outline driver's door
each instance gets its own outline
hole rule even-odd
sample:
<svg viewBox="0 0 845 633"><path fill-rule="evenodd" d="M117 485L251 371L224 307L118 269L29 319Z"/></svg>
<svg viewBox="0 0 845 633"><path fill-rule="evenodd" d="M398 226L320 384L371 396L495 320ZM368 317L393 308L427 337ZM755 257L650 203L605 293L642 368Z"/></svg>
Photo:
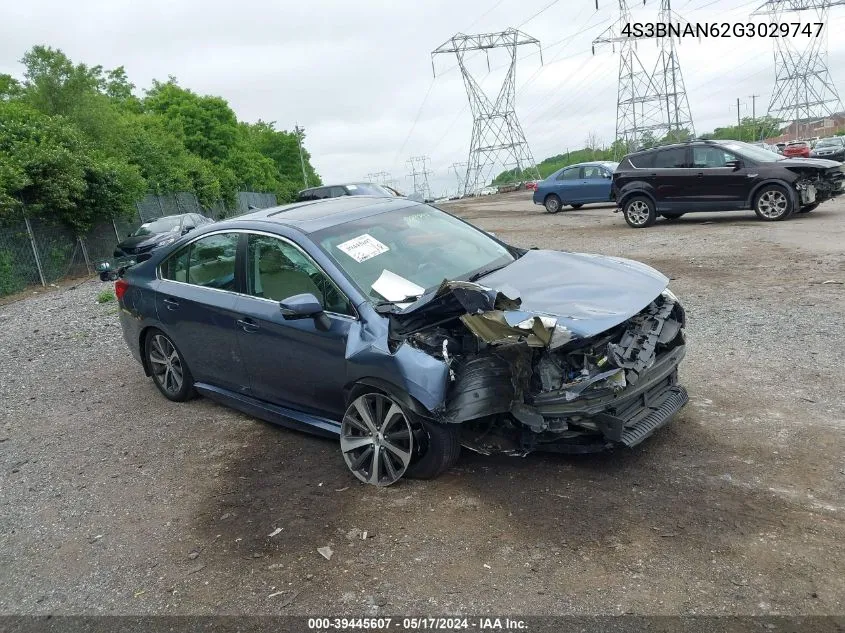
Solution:
<svg viewBox="0 0 845 633"><path fill-rule="evenodd" d="M239 297L236 307L239 344L249 376L252 395L269 402L331 417L342 415L344 409L343 392L347 379L345 352L348 332L357 319L351 303L310 257L289 239L251 232L247 237L244 277L246 281L246 295ZM324 330L319 328L313 318L284 319L278 302L291 296L305 293L315 294L326 312L330 326Z"/></svg>

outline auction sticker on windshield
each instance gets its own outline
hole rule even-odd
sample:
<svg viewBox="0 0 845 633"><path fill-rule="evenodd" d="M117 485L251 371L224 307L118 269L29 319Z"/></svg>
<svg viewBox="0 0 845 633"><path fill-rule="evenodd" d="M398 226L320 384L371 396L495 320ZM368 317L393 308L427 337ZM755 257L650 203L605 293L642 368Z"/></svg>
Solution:
<svg viewBox="0 0 845 633"><path fill-rule="evenodd" d="M359 263L366 261L389 250L387 246L380 242L369 234L364 234L337 245L337 248L352 258Z"/></svg>

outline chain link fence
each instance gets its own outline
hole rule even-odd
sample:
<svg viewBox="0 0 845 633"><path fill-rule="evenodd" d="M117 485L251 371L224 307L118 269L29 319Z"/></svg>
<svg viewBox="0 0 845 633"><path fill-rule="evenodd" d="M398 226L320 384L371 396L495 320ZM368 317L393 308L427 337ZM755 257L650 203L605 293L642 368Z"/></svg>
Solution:
<svg viewBox="0 0 845 633"><path fill-rule="evenodd" d="M136 204L137 216L130 219L117 219L98 225L83 235L77 235L69 228L35 219L25 219L21 222L0 227L0 296L17 293L32 285L48 285L67 278L93 275L96 262L111 259L116 244L133 232L143 223L160 217L185 213L199 213L216 220L237 216L253 210L277 205L274 193L238 192L233 208L221 202L204 209L193 194L183 192L164 196L148 195Z"/></svg>

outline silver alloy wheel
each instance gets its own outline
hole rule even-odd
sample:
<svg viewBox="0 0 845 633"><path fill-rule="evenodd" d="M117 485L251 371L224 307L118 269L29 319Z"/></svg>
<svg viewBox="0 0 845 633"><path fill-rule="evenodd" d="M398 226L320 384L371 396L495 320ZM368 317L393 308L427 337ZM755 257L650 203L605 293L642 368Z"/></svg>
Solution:
<svg viewBox="0 0 845 633"><path fill-rule="evenodd" d="M182 388L183 382L183 369L178 353L170 340L162 334L155 334L150 341L150 349L148 355L151 370L158 384L167 392L173 395L178 394Z"/></svg>
<svg viewBox="0 0 845 633"><path fill-rule="evenodd" d="M396 482L405 474L413 453L413 434L410 423L399 405L387 396L379 393L369 393L356 398L349 406L342 421L340 443L345 462L356 477L364 482L379 486L387 486Z"/></svg>
<svg viewBox="0 0 845 633"><path fill-rule="evenodd" d="M635 200L628 204L625 211L626 215L632 224L639 226L643 226L648 222L650 211L646 202L642 200Z"/></svg>
<svg viewBox="0 0 845 633"><path fill-rule="evenodd" d="M787 211L789 206L789 202L784 192L778 189L771 189L766 191L758 198L757 205L757 209L761 215L769 219L777 219L784 215Z"/></svg>
<svg viewBox="0 0 845 633"><path fill-rule="evenodd" d="M555 213L559 211L561 204L556 197L550 196L546 201L545 205L548 212L551 213Z"/></svg>

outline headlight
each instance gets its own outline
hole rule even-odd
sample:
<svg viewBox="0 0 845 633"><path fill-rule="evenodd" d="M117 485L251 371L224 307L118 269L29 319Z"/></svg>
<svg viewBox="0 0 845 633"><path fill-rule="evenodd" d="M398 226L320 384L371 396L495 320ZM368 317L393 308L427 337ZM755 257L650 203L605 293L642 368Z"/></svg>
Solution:
<svg viewBox="0 0 845 633"><path fill-rule="evenodd" d="M661 294L661 295L675 303L679 303L679 299L677 297L672 291L667 288Z"/></svg>

